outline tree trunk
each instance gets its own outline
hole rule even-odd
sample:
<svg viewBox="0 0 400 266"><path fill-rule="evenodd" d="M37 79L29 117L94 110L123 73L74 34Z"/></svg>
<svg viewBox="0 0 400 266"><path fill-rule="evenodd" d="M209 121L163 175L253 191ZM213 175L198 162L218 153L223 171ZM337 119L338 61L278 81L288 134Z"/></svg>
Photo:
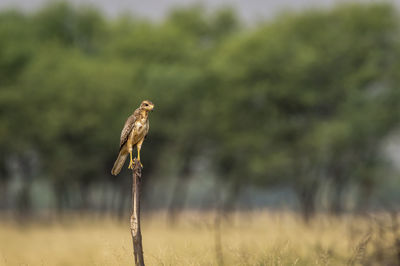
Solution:
<svg viewBox="0 0 400 266"><path fill-rule="evenodd" d="M9 206L8 205L8 198L9 184L9 180L5 178L1 178L0 176L0 212L3 211L7 210Z"/></svg>
<svg viewBox="0 0 400 266"><path fill-rule="evenodd" d="M34 169L33 162L30 157L26 158L22 157L18 162L21 169L22 179L23 177L22 183L22 187L19 192L17 198L17 205L18 219L23 222L25 222L27 218L31 218L32 214L32 206L31 191L33 180L33 175Z"/></svg>
<svg viewBox="0 0 400 266"><path fill-rule="evenodd" d="M311 219L315 214L316 210L315 201L316 196L317 188L316 182L312 182L312 184L302 186L304 187L299 189L299 199L301 210L302 215L305 222L305 223L309 223Z"/></svg>
<svg viewBox="0 0 400 266"><path fill-rule="evenodd" d="M53 189L55 197L56 209L56 215L60 217L65 213L63 212L69 208L70 208L70 204L68 190L67 185L65 181L56 181L53 185Z"/></svg>
<svg viewBox="0 0 400 266"><path fill-rule="evenodd" d="M243 184L242 180L238 179L234 179L230 185L229 189L228 194L222 203L222 208L221 212L222 212L224 217L226 220L230 220L230 214L232 214L235 210L236 204L241 192L243 188Z"/></svg>
<svg viewBox="0 0 400 266"><path fill-rule="evenodd" d="M117 217L119 221L122 221L126 213L126 206L129 202L129 192L127 192L126 187L128 187L128 179L121 179L119 183L118 193L117 194L116 209L115 209Z"/></svg>
<svg viewBox="0 0 400 266"><path fill-rule="evenodd" d="M330 213L337 216L343 213L344 208L343 207L343 191L345 187L345 181L342 175L338 174L337 176L336 174L333 184L333 190L331 202L330 207Z"/></svg>
<svg viewBox="0 0 400 266"><path fill-rule="evenodd" d="M177 218L183 209L186 200L187 192L187 186L189 181L190 171L190 160L187 156L185 160L184 158L184 163L176 181L173 192L172 197L168 209L168 220L171 225L175 225Z"/></svg>
<svg viewBox="0 0 400 266"><path fill-rule="evenodd" d="M9 207L9 203L8 199L10 178L9 174L6 169L5 163L4 162L4 158L0 158L0 216L2 211L6 211Z"/></svg>

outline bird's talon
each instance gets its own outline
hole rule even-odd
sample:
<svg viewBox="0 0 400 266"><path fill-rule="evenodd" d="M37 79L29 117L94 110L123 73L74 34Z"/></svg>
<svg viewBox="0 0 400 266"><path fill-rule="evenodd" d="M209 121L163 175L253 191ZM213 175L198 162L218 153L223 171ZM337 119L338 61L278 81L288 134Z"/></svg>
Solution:
<svg viewBox="0 0 400 266"><path fill-rule="evenodd" d="M129 164L128 169L133 169L133 167L135 163L135 162L131 160Z"/></svg>

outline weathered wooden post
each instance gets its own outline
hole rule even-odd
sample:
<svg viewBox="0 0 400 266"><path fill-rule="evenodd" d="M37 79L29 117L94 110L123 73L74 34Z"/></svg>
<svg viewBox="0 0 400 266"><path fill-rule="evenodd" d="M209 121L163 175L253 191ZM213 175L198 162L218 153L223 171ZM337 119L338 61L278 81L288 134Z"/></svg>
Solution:
<svg viewBox="0 0 400 266"><path fill-rule="evenodd" d="M144 266L143 250L142 243L142 239L140 223L140 194L141 180L142 168L140 162L136 159L134 160L135 164L132 170L132 211L130 221L130 225L133 244L134 257L136 266Z"/></svg>

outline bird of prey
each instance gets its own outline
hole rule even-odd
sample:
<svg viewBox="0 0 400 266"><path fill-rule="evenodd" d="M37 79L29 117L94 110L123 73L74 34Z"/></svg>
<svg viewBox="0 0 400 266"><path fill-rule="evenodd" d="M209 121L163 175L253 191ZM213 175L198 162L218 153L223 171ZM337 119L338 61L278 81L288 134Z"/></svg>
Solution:
<svg viewBox="0 0 400 266"><path fill-rule="evenodd" d="M115 162L111 172L113 176L114 175L118 175L122 169L129 152L130 156L130 162L128 168L132 170L134 165L134 161L132 158L132 152L135 145L136 145L138 156L137 158L142 168L143 167L140 161L140 152L143 141L149 130L149 123L148 116L149 112L154 109L154 104L150 101L144 100L141 104L126 121L121 133L120 142L120 149L118 157Z"/></svg>

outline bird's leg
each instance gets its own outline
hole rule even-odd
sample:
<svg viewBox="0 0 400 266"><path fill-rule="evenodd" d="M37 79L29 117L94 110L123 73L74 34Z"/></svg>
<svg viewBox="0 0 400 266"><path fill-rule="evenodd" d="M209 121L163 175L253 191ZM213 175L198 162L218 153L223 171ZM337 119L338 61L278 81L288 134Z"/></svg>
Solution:
<svg viewBox="0 0 400 266"><path fill-rule="evenodd" d="M133 159L132 158L132 149L129 150L130 158L130 162L128 168L129 169L133 169L134 163Z"/></svg>
<svg viewBox="0 0 400 266"><path fill-rule="evenodd" d="M143 166L140 160L140 152L142 144L144 140L144 138L138 142L136 148L137 146L138 157L138 161L141 167L143 168Z"/></svg>

